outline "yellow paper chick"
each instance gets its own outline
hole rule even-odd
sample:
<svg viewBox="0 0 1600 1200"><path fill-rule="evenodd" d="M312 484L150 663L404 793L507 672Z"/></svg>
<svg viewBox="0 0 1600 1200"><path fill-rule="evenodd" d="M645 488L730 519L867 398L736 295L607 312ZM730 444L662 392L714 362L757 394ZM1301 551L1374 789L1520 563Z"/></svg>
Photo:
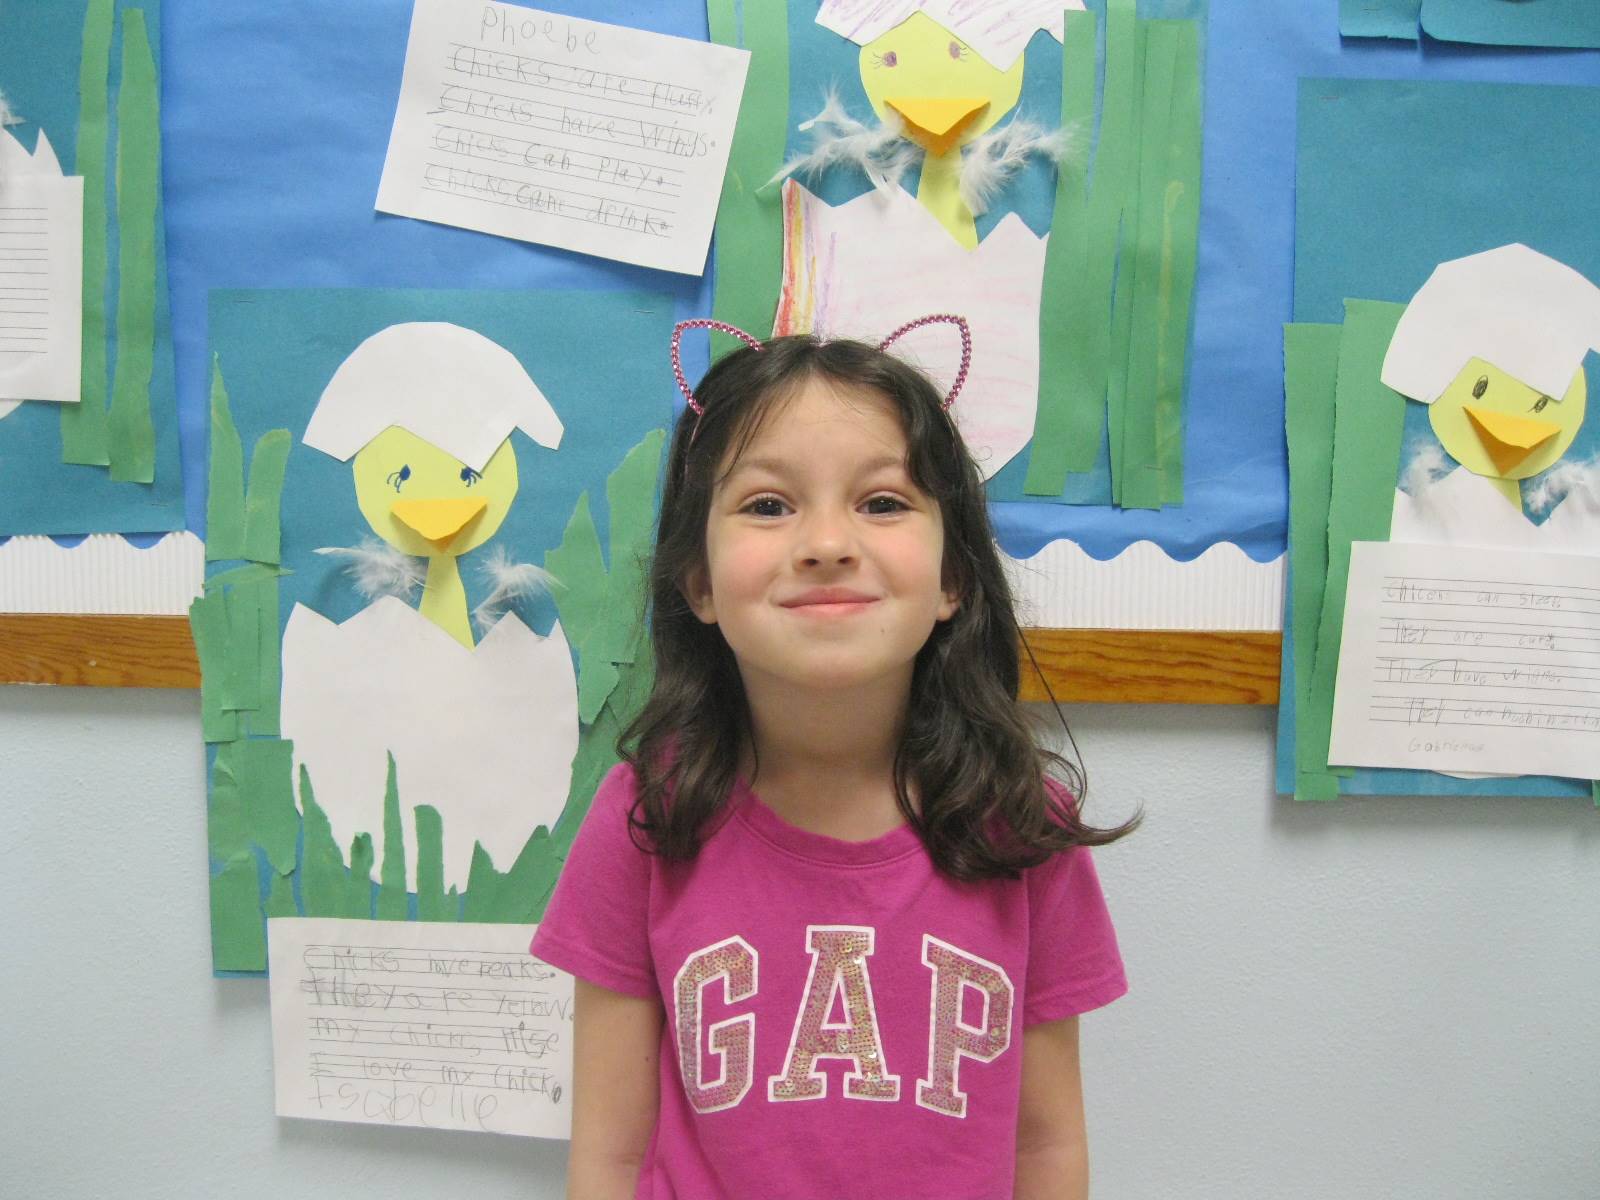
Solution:
<svg viewBox="0 0 1600 1200"><path fill-rule="evenodd" d="M927 152L916 197L964 247L973 248L978 242L974 215L960 196L961 147L992 127L1018 104L1023 78L1023 60L1020 56L1004 71L989 64L961 38L923 12L915 12L902 23L862 46L858 60L864 89L880 120L901 119L907 135Z"/></svg>

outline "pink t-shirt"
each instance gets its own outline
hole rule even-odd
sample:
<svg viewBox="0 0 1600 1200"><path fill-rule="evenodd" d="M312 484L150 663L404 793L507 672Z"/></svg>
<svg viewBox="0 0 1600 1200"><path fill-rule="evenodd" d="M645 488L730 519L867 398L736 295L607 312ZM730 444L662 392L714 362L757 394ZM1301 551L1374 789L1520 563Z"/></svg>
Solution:
<svg viewBox="0 0 1600 1200"><path fill-rule="evenodd" d="M530 949L537 957L595 984L633 996L661 998L665 1012L659 1076L660 1114L635 1193L642 1200L999 1200L1012 1194L1023 1028L1103 1006L1127 990L1121 960L1089 852L1065 851L1017 880L957 882L938 872L909 825L866 842L848 842L800 830L781 819L741 783L730 798L731 812L690 864L668 864L632 844L626 821L635 797L635 775L625 763L610 773L597 792Z"/></svg>

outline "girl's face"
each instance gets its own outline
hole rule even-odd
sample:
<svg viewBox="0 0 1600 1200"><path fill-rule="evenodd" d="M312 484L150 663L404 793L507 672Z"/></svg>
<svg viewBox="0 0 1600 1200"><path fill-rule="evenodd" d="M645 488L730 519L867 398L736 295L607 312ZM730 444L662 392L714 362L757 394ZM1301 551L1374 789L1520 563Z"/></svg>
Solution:
<svg viewBox="0 0 1600 1200"><path fill-rule="evenodd" d="M773 411L736 461L723 463L708 515L704 563L686 582L685 595L700 620L719 625L752 696L774 684L828 690L886 684L909 690L913 661L936 624L956 612L957 597L942 585L943 527L938 505L914 486L907 469L907 442L891 403L873 392L850 390L813 378Z"/></svg>

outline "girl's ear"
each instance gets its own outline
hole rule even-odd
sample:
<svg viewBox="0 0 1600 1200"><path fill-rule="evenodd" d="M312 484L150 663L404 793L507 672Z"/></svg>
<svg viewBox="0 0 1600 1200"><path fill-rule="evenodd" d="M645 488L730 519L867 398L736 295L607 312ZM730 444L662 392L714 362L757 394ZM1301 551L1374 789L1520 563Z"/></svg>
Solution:
<svg viewBox="0 0 1600 1200"><path fill-rule="evenodd" d="M959 592L948 589L943 591L941 601L936 611L937 620L941 622L948 620L959 610L960 604Z"/></svg>
<svg viewBox="0 0 1600 1200"><path fill-rule="evenodd" d="M703 563L690 568L685 574L680 583L679 590L698 619L707 624L715 624L717 620L714 601L709 580L709 573Z"/></svg>

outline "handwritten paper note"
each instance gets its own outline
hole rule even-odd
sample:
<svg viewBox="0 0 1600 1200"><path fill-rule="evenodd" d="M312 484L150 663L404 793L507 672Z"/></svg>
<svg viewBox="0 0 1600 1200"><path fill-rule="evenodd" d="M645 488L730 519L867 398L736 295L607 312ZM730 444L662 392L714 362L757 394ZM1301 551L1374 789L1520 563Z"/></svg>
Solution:
<svg viewBox="0 0 1600 1200"><path fill-rule="evenodd" d="M682 273L700 274L704 267L748 63L746 51L499 3L416 0L401 91L377 201L377 209Z"/></svg>
<svg viewBox="0 0 1600 1200"><path fill-rule="evenodd" d="M269 962L277 1114L281 1116L560 1138L570 1137L572 977L527 955L532 926L293 918L269 921Z"/></svg>
<svg viewBox="0 0 1600 1200"><path fill-rule="evenodd" d="M1353 543L1330 748L1330 764L1595 778L1600 771L1600 557L1415 544Z"/></svg>
<svg viewBox="0 0 1600 1200"><path fill-rule="evenodd" d="M0 175L0 400L79 401L81 389L83 178L40 173Z"/></svg>

